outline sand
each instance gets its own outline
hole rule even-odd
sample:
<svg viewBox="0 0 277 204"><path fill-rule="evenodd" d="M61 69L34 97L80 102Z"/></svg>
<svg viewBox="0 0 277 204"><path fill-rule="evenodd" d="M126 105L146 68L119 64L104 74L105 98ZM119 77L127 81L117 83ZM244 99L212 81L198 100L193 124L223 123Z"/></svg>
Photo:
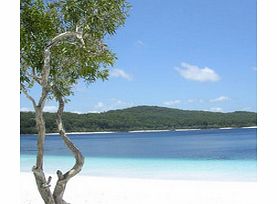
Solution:
<svg viewBox="0 0 277 204"><path fill-rule="evenodd" d="M157 204L239 204L254 204L258 203L258 188L256 182L216 182L176 180L135 179L135 178L102 177L80 176L76 176L69 181L64 197L66 201L72 204ZM33 176L31 173L25 173L21 172L20 176L21 184L21 204L43 204L42 200L37 190ZM52 175L52 188L54 187L56 175Z"/></svg>

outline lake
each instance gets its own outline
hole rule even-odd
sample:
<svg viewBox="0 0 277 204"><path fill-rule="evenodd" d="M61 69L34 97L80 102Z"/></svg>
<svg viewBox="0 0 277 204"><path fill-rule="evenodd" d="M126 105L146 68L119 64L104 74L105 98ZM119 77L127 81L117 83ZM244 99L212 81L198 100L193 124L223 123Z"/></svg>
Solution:
<svg viewBox="0 0 277 204"><path fill-rule="evenodd" d="M229 181L256 181L257 161L257 128L236 128L234 129L216 129L200 130L178 131L154 132L125 132L93 134L77 134L69 136L82 152L85 157L85 164L81 173L82 175L142 178L165 179L204 180ZM63 143L62 139L57 135L46 136L45 149L45 164L44 168L47 173L55 173L58 168L64 172L74 164L74 159ZM21 171L30 171L35 162L36 148L36 135L21 135L20 140L20 153Z"/></svg>

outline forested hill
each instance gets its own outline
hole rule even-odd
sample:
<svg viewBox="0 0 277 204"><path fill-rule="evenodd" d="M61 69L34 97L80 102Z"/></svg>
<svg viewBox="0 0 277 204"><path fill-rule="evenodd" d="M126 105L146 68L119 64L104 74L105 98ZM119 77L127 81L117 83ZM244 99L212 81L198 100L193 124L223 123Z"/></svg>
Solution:
<svg viewBox="0 0 277 204"><path fill-rule="evenodd" d="M257 114L253 112L249 112L239 111L230 113L226 113L202 111L194 111L174 109L154 106L139 106L120 110L114 110L101 113L93 113L81 114L66 112L63 115L64 126L67 132L81 132L104 131L121 131L136 130L159 129L181 129L208 128L231 127L237 127L256 126L257 122ZM35 122L35 116L34 112L21 112L20 117L20 130L21 134L36 133ZM52 132L56 132L55 113L45 113L46 127L48 133Z"/></svg>

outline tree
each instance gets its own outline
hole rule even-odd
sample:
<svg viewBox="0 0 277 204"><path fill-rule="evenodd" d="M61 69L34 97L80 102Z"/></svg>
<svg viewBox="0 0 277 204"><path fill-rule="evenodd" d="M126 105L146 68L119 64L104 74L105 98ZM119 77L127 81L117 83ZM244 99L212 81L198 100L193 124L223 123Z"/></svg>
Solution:
<svg viewBox="0 0 277 204"><path fill-rule="evenodd" d="M72 87L81 80L91 83L99 79L105 80L108 76L108 69L114 62L116 58L114 53L112 53L104 42L106 35L114 35L117 28L123 25L126 19L130 5L124 0L66 0L54 1L32 0L21 0L20 9L20 91L31 101L35 111L36 119L36 127L38 132L37 141L37 151L36 164L32 169L39 192L45 204L66 204L67 202L63 200L63 196L66 185L69 180L81 171L84 162L84 158L80 151L70 140L67 136L63 127L62 116L65 104L68 100L68 96L73 94ZM56 100L59 105L56 115L57 128L59 133L65 144L73 154L75 158L75 164L68 172L62 173L59 169L57 172L58 179L53 194L50 189L51 176L47 180L43 170L43 163L45 132L45 125L43 113L45 102L50 99ZM31 96L30 89L37 83L41 88L41 92L38 101Z"/></svg>

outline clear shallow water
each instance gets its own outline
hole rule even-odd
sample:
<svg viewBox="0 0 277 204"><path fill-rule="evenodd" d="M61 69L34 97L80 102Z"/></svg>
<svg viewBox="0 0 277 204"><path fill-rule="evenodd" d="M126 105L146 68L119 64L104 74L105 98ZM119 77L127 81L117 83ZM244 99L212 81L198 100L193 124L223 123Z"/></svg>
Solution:
<svg viewBox="0 0 277 204"><path fill-rule="evenodd" d="M74 142L84 154L86 158L85 165L81 173L84 175L103 176L130 177L143 178L179 179L196 180L245 181L256 181L257 135L257 129L235 129L221 130L215 129L213 130L182 131L141 133L121 133L101 134L70 136ZM65 171L74 164L74 160L63 144L61 139L57 136L48 136L46 140L45 157L45 170L49 173L54 173L58 169ZM36 136L21 136L21 171L29 171L35 162L36 146Z"/></svg>

